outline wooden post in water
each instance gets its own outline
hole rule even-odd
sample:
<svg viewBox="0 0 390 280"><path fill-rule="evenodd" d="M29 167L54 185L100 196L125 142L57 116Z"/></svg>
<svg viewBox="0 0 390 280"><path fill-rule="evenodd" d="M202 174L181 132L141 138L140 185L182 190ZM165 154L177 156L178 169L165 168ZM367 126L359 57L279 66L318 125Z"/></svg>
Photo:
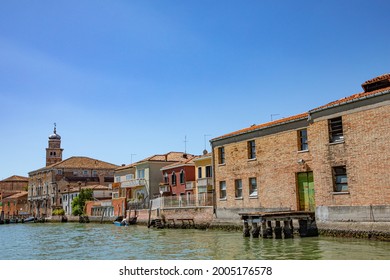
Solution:
<svg viewBox="0 0 390 280"><path fill-rule="evenodd" d="M267 228L266 230L267 238L273 238L273 232L272 225L272 221L268 220L267 223Z"/></svg>
<svg viewBox="0 0 390 280"><path fill-rule="evenodd" d="M149 216L148 219L148 228L150 228L151 224L151 214L152 208L153 200L150 200Z"/></svg>
<svg viewBox="0 0 390 280"><path fill-rule="evenodd" d="M278 219L275 223L274 231L275 235L275 239L282 239L282 232L281 223Z"/></svg>
<svg viewBox="0 0 390 280"><path fill-rule="evenodd" d="M299 232L301 237L306 237L308 234L308 220L306 219L300 219L299 222Z"/></svg>
<svg viewBox="0 0 390 280"><path fill-rule="evenodd" d="M261 221L261 226L262 236L263 238L267 238L267 226L266 221L267 220L263 219Z"/></svg>
<svg viewBox="0 0 390 280"><path fill-rule="evenodd" d="M246 218L244 221L243 236L245 237L249 237L250 235L250 233L248 221Z"/></svg>
<svg viewBox="0 0 390 280"><path fill-rule="evenodd" d="M252 237L254 238L258 238L260 233L260 228L258 226L257 222L252 222Z"/></svg>
<svg viewBox="0 0 390 280"><path fill-rule="evenodd" d="M286 239L289 238L292 238L293 234L292 236L292 231L290 227L290 220L285 220L284 223L283 231L285 240Z"/></svg>

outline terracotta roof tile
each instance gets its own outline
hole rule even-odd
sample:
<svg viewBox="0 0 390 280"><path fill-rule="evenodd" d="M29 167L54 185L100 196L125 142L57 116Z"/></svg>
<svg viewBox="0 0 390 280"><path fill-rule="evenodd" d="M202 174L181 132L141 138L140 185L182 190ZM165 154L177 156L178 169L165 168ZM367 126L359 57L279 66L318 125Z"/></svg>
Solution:
<svg viewBox="0 0 390 280"><path fill-rule="evenodd" d="M27 177L17 175L13 175L13 176L7 178L3 180L0 181L3 182L8 182L13 181L11 182L20 181L27 181L30 179Z"/></svg>
<svg viewBox="0 0 390 280"><path fill-rule="evenodd" d="M33 172L47 170L51 169L52 168L75 168L96 169L114 169L118 168L118 165L113 164L87 157L78 156L74 156L60 162L47 166L37 170L31 172Z"/></svg>
<svg viewBox="0 0 390 280"><path fill-rule="evenodd" d="M300 114L284 118L270 122L265 123L257 125L253 125L249 127L236 131L215 138L210 141L213 141L234 136L247 133L249 132L267 128L291 122L298 120L307 118L308 117L308 113L303 113L301 114Z"/></svg>
<svg viewBox="0 0 390 280"><path fill-rule="evenodd" d="M390 78L390 73L386 73L388 74L384 74L369 80L368 80L361 85L363 86L374 83L380 81L385 80L389 80Z"/></svg>
<svg viewBox="0 0 390 280"><path fill-rule="evenodd" d="M348 103L359 100L360 99L371 97L383 92L390 91L390 87L385 87L387 88L383 88L368 92L363 92L339 99L340 100L333 101L325 105L316 108L309 111L310 113L318 111L331 107Z"/></svg>
<svg viewBox="0 0 390 280"><path fill-rule="evenodd" d="M6 199L16 199L21 197L29 195L28 194L28 193L27 191L24 191L17 193L7 197Z"/></svg>
<svg viewBox="0 0 390 280"><path fill-rule="evenodd" d="M302 119L307 118L309 114L314 112L323 110L327 108L344 104L356 101L360 99L372 97L384 93L390 93L390 87L386 82L384 87L371 91L367 91L359 93L346 97L340 99L329 103L311 110L307 113L304 113L297 115L281 119L275 121L257 125L253 125L249 127L226 134L215 138L210 141L215 141L221 139L230 137L246 133L257 130L279 125L290 122ZM367 81L362 84L362 86L365 90L365 86L378 82L383 81L390 81L390 74L385 74L372 79Z"/></svg>
<svg viewBox="0 0 390 280"><path fill-rule="evenodd" d="M192 156L185 159L183 159L177 162L164 166L164 167L160 169L163 170L169 169L186 165L194 165L194 160L198 157L196 156Z"/></svg>
<svg viewBox="0 0 390 280"><path fill-rule="evenodd" d="M162 154L157 154L150 157L144 159L135 163L136 164L142 163L145 162L175 162L180 161L185 158L184 157L185 153L181 152L168 152L170 153ZM186 153L187 157L192 157L195 155L187 154Z"/></svg>

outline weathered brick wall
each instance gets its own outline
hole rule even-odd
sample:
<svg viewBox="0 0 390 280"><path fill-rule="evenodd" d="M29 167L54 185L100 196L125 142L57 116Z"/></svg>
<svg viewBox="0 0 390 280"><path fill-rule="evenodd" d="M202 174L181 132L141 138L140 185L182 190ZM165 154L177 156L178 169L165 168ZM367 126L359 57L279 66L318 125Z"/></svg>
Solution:
<svg viewBox="0 0 390 280"><path fill-rule="evenodd" d="M310 152L298 152L297 131L292 130L263 137L254 139L256 144L256 159L252 160L248 160L247 145L247 141L239 142L225 145L225 153L226 163L222 165L218 164L218 149L214 148L215 158L215 163L216 199L217 208L237 208L241 209L260 208L288 209L297 210L297 196L296 173L310 170L310 164L312 160ZM258 198L253 198L249 196L249 178L257 177ZM235 199L235 179L242 179L243 193L242 199ZM226 188L227 196L226 200L220 200L219 185L219 181L226 181ZM301 165L297 163L302 158L309 165Z"/></svg>
<svg viewBox="0 0 390 280"><path fill-rule="evenodd" d="M309 127L309 133L310 149L314 159L313 164L316 195L316 206L346 205L350 206L373 205L381 205L390 204L390 105L385 106L356 111L345 112L342 117L343 123L344 143L334 144L329 144L327 129L328 125L326 118L315 122ZM343 194L338 194L333 192L334 181L332 173L332 167L345 165L347 169L348 187L349 193Z"/></svg>
<svg viewBox="0 0 390 280"><path fill-rule="evenodd" d="M216 201L217 209L259 209L285 209L298 210L297 180L296 176L297 172L313 171L316 206L349 206L390 205L390 106L385 103L379 103L375 105L353 109L317 119L307 126L309 151L303 152L298 151L297 144L297 130L292 130L256 138L256 160L248 160L247 141L236 142L224 145L225 151L225 164L218 164L218 147L214 147L214 154ZM343 125L344 143L329 144L328 119L335 117L342 115ZM347 167L348 185L348 193L342 194L334 192L334 180L331 167L343 166ZM249 197L249 177L257 177L258 197L253 199ZM235 199L235 179L242 179L243 191L243 199ZM220 199L219 181L226 181L227 199ZM300 159L305 161L304 165L297 164Z"/></svg>
<svg viewBox="0 0 390 280"><path fill-rule="evenodd" d="M175 219L176 223L177 223L176 219L185 218L189 218L194 219L194 224L204 224L211 223L213 219L213 207L195 207L193 208L173 208L160 210L160 217L157 210L152 210L151 215L151 219L161 218L161 214L165 215L165 219ZM142 223L147 223L149 218L149 210L145 209L137 210L138 221Z"/></svg>

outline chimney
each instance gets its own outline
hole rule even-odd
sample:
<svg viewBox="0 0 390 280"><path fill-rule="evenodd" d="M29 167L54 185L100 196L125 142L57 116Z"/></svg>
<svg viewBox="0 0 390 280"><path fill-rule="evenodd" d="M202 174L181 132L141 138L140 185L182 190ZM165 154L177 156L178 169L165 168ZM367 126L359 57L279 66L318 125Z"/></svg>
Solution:
<svg viewBox="0 0 390 280"><path fill-rule="evenodd" d="M390 74L385 74L383 75L382 75L367 81L362 84L362 88L364 89L364 92L369 92L384 88L390 86Z"/></svg>

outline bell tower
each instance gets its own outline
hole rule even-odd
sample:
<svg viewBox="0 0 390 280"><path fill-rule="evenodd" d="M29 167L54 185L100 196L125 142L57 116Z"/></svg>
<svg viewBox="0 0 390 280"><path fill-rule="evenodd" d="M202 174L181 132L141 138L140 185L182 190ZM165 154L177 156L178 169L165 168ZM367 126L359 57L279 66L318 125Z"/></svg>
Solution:
<svg viewBox="0 0 390 280"><path fill-rule="evenodd" d="M49 138L48 143L48 148L46 148L46 166L48 166L58 162L62 161L62 153L63 149L61 149L61 136L57 134L56 129L56 123L54 123L54 129L53 134L52 134L47 138Z"/></svg>

